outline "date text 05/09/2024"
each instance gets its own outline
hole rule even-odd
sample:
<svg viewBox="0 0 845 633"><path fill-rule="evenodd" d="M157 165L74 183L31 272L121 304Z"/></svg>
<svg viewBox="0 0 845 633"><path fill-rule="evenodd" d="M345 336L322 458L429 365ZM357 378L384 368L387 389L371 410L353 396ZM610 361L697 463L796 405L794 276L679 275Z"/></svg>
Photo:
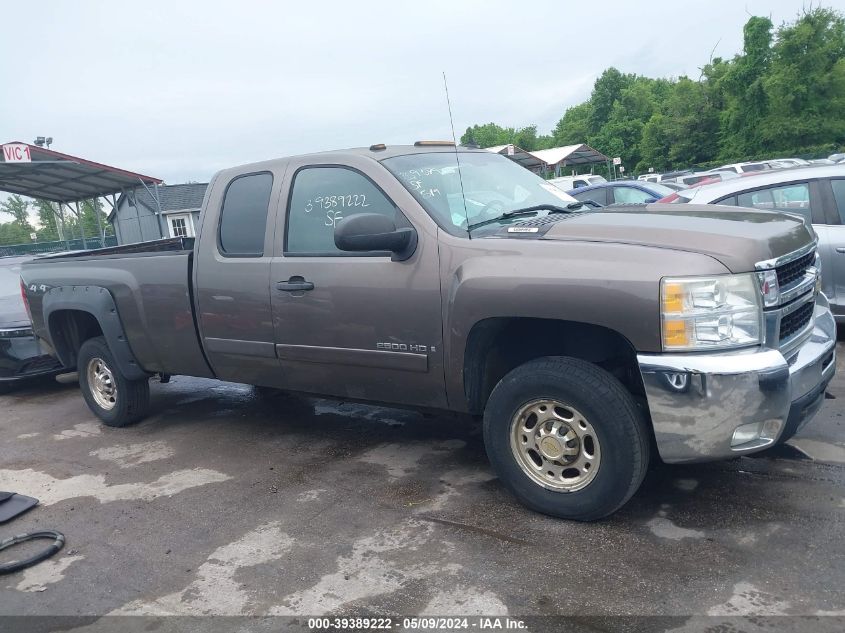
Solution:
<svg viewBox="0 0 845 633"><path fill-rule="evenodd" d="M308 628L315 630L414 630L437 631L464 630L526 630L526 623L520 619L508 617L489 617L479 616L470 618L466 617L407 617L403 618L383 617L356 617L308 618Z"/></svg>

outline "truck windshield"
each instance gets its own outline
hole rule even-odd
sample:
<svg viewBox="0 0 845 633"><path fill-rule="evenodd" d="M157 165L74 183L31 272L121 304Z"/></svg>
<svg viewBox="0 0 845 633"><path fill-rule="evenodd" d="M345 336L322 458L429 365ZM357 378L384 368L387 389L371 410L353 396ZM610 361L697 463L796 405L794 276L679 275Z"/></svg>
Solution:
<svg viewBox="0 0 845 633"><path fill-rule="evenodd" d="M497 218L510 211L541 205L564 207L575 199L533 173L501 155L483 152L459 152L460 172L459 175L455 151L412 154L385 159L382 163L394 174L427 211L443 228L456 235L467 235L467 226ZM498 222L505 224L524 219L524 216L502 217ZM546 215L550 210L538 210L536 215Z"/></svg>

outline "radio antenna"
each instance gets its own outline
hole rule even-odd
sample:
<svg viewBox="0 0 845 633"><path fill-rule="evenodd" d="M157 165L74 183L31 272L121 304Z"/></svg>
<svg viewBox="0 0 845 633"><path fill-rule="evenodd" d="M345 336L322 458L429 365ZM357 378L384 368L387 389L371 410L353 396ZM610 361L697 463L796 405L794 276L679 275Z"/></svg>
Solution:
<svg viewBox="0 0 845 633"><path fill-rule="evenodd" d="M455 131L453 119L450 99L445 71L442 72L443 76L444 86L453 140L453 145L455 149L455 156L461 192L461 197L468 230L469 224L468 213L466 204L466 200L462 178L462 172L461 168L457 141ZM467 229L469 239L471 239L471 235Z"/></svg>

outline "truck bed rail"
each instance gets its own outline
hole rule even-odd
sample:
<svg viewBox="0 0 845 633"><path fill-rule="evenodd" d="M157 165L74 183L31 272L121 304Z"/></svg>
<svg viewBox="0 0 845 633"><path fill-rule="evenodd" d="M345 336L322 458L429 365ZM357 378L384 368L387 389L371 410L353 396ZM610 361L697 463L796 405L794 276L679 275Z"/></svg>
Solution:
<svg viewBox="0 0 845 633"><path fill-rule="evenodd" d="M175 251L191 251L194 247L195 237L177 237L157 240L97 249L93 249L54 254L48 254L35 258L34 262L60 259L86 257L104 255L134 254Z"/></svg>

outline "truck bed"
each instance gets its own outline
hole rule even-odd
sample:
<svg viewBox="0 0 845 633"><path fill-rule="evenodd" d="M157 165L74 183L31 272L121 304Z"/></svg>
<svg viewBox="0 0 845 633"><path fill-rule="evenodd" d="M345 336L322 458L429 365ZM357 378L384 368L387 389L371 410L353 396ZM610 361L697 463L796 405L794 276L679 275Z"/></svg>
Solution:
<svg viewBox="0 0 845 633"><path fill-rule="evenodd" d="M84 289L105 288L111 294L131 348L139 365L148 372L213 377L202 350L194 317L192 281L193 261L193 238L176 238L144 243L41 257L27 263L22 270L22 278L27 286L34 327L37 335L50 340L43 314L43 296L53 288Z"/></svg>
<svg viewBox="0 0 845 633"><path fill-rule="evenodd" d="M50 260L74 258L98 256L148 253L178 251L193 251L195 238L177 237L145 242L95 249L84 250L53 254L49 254L36 258L40 260Z"/></svg>

